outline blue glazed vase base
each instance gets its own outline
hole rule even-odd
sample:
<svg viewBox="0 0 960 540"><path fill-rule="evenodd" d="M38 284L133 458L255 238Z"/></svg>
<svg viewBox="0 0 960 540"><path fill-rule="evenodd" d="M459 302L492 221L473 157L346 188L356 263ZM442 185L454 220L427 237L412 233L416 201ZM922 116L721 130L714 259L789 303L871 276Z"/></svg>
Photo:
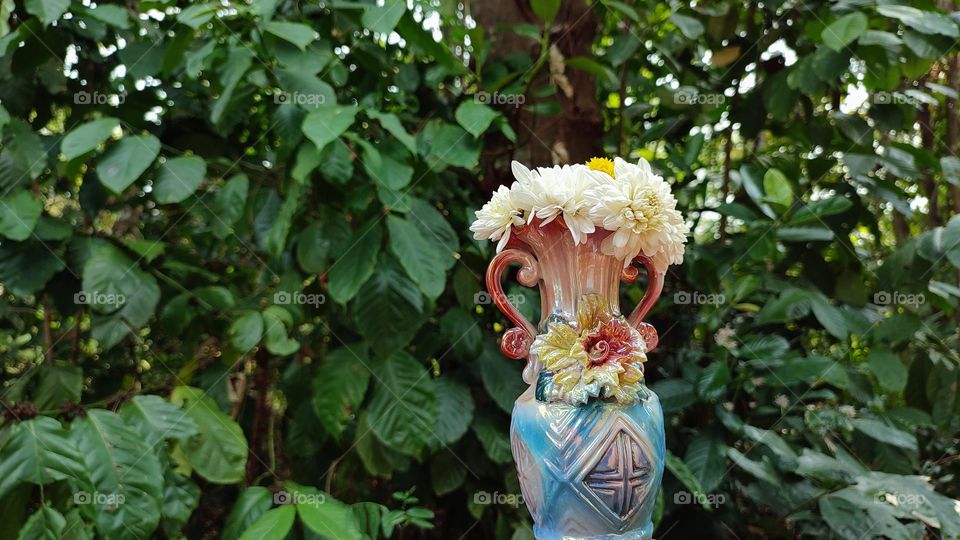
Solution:
<svg viewBox="0 0 960 540"><path fill-rule="evenodd" d="M618 534L607 534L595 536L573 536L567 535L553 531L543 531L539 526L534 526L533 530L536 540L651 540L653 527L651 523L646 527Z"/></svg>

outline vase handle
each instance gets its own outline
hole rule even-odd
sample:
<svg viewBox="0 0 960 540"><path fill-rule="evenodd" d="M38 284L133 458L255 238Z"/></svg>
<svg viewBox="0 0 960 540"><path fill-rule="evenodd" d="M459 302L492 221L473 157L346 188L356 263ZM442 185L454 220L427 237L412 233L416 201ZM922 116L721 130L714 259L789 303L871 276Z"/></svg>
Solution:
<svg viewBox="0 0 960 540"><path fill-rule="evenodd" d="M624 268L621 277L628 283L633 283L639 275L639 269L632 264L638 262L642 264L646 270L648 277L648 287L643 297L628 318L628 322L638 330L645 340L648 352L655 349L659 340L656 330L651 324L642 321L660 297L664 283L664 273L657 270L652 260L648 256L640 255L634 258L630 265Z"/></svg>
<svg viewBox="0 0 960 540"><path fill-rule="evenodd" d="M530 347L537 333L535 326L521 314L504 293L501 282L502 274L511 263L520 263L521 266L517 273L517 280L522 286L535 287L540 280L539 264L530 252L517 248L510 248L501 252L491 260L486 273L486 285L494 305L516 326L506 331L501 341L501 352L512 359L523 359L528 357ZM530 362L524 372L524 380L528 379L528 371L532 372L534 380L539 370L539 366L532 366Z"/></svg>

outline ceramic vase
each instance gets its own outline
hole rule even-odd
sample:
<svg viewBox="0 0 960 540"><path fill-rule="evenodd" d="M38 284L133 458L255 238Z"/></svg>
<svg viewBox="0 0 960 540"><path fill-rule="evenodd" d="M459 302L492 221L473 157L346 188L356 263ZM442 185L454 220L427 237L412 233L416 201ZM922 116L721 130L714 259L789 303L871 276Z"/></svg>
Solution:
<svg viewBox="0 0 960 540"><path fill-rule="evenodd" d="M642 256L628 264L602 252L600 245L609 232L599 230L587 236L586 243L575 244L561 217L545 225L536 221L514 231L505 249L491 261L486 275L487 287L496 306L516 325L502 337L501 350L506 356L527 361L522 377L531 386L516 400L512 414L511 443L524 500L533 518L537 540L616 539L650 539L652 534L652 514L663 474L665 450L662 411L657 396L640 381L627 387L615 398L586 384L576 388L585 394L574 400L559 387L557 374L545 368L543 359L530 349L555 326L563 325L580 338L591 363L618 348L614 338L605 342L603 333L580 327L585 310L630 329L630 335L641 341L644 355L657 347L656 329L642 320L660 295L664 277ZM515 279L524 286L540 288L541 318L537 326L523 317L503 292L501 281L505 270L512 264L521 265ZM619 303L621 280L631 284L640 274L635 262L644 266L648 274L648 287L642 300L629 316L621 315Z"/></svg>

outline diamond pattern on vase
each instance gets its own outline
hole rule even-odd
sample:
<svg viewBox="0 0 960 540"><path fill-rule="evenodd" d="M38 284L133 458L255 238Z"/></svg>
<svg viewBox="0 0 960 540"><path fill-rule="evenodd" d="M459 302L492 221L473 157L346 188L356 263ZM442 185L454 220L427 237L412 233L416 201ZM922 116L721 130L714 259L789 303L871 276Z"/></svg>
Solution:
<svg viewBox="0 0 960 540"><path fill-rule="evenodd" d="M567 406L540 407L540 415L547 420L545 434L547 438L558 451L553 459L545 458L546 465L561 479L566 479L571 468L575 463L579 454L577 450L578 446L574 439L592 431L593 426L602 415L591 408Z"/></svg>
<svg viewBox="0 0 960 540"><path fill-rule="evenodd" d="M524 501L535 522L539 522L539 513L542 506L544 485L538 464L526 445L516 433L512 431L511 436L512 453L516 462L519 481Z"/></svg>
<svg viewBox="0 0 960 540"><path fill-rule="evenodd" d="M581 472L580 483L584 489L580 492L589 501L599 504L605 511L606 517L619 528L625 527L646 498L649 490L653 468L651 462L649 445L643 435L628 421L616 414L616 419L608 424L608 434L590 453L594 457Z"/></svg>

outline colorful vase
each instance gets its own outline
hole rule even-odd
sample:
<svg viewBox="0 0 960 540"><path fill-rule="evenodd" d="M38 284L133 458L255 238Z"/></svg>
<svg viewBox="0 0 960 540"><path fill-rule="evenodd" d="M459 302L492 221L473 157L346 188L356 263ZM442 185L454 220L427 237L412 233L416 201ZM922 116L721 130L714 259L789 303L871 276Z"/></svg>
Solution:
<svg viewBox="0 0 960 540"><path fill-rule="evenodd" d="M505 249L490 262L486 278L488 289L496 306L516 325L504 334L500 349L507 356L528 361L522 377L530 386L514 403L511 428L511 444L524 500L534 520L537 540L614 539L650 539L653 531L652 514L663 474L665 451L662 410L656 395L644 386L642 363L658 343L655 328L641 321L659 297L664 278L643 255L636 259L648 272L648 288L641 302L627 318L619 310L620 280L632 283L639 274L638 268L601 252L601 242L610 232L599 230L587 236L586 243L575 244L561 217L545 225L536 221L515 230ZM537 327L523 317L502 290L501 278L508 265L520 263L517 279L523 286L540 286L541 319Z"/></svg>

